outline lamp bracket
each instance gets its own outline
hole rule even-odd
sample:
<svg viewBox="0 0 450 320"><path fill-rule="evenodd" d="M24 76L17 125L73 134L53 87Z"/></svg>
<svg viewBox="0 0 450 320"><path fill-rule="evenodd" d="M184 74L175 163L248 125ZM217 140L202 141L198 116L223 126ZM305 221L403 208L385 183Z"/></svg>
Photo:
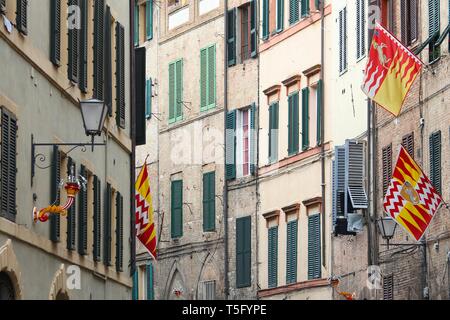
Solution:
<svg viewBox="0 0 450 320"><path fill-rule="evenodd" d="M42 165L42 163L45 163L47 158L43 153L36 153L36 148L40 147L44 147L63 146L72 147L64 154L68 154L76 149L80 148L80 152L86 152L88 146L91 146L93 152L94 146L106 146L106 143L94 143L94 139L91 143L35 143L33 133L31 136L31 185L33 185L33 180L35 175L35 171L36 167L40 169L47 169L51 167L51 165Z"/></svg>

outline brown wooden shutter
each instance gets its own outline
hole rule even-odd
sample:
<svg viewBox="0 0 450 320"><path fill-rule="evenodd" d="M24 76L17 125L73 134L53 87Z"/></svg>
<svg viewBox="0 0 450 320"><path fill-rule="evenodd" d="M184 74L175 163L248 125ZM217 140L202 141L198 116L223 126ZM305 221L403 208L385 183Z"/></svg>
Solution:
<svg viewBox="0 0 450 320"><path fill-rule="evenodd" d="M405 148L412 158L414 158L414 132L411 132L411 133L404 136L403 135L402 142L402 146Z"/></svg>
<svg viewBox="0 0 450 320"><path fill-rule="evenodd" d="M389 186L392 175L392 144L389 145L382 149L382 163L383 177L382 175L383 181L383 195L385 195L387 190Z"/></svg>

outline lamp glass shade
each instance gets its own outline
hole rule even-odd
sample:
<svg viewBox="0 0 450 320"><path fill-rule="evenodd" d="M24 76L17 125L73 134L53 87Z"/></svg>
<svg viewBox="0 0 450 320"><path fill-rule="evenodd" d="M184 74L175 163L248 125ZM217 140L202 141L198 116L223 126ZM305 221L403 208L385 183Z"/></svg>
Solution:
<svg viewBox="0 0 450 320"><path fill-rule="evenodd" d="M397 224L395 220L391 218L387 217L385 217L378 220L378 227L382 236L383 239L389 239L393 238Z"/></svg>
<svg viewBox="0 0 450 320"><path fill-rule="evenodd" d="M104 124L107 112L107 107L104 102L96 99L89 99L91 100L80 101L80 105L82 114L83 122L86 134L92 136L96 135L100 135Z"/></svg>

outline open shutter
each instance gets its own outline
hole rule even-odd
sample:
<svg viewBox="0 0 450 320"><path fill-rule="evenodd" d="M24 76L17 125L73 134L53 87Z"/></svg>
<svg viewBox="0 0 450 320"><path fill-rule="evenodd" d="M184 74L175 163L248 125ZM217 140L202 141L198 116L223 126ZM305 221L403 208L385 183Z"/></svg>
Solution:
<svg viewBox="0 0 450 320"><path fill-rule="evenodd" d="M169 121L175 121L176 117L176 108L175 87L175 63L171 63L170 65L169 63Z"/></svg>
<svg viewBox="0 0 450 320"><path fill-rule="evenodd" d="M103 247L104 251L103 258L104 263L107 267L112 265L111 260L111 243L112 239L111 232L112 207L112 192L111 185L107 182L105 193L104 207L103 230Z"/></svg>
<svg viewBox="0 0 450 320"><path fill-rule="evenodd" d="M262 26L262 34L263 40L266 40L269 36L269 21L270 17L269 12L269 0L263 0L262 6L263 6Z"/></svg>
<svg viewBox="0 0 450 320"><path fill-rule="evenodd" d="M236 179L236 110L227 112L226 125L226 176L227 180Z"/></svg>
<svg viewBox="0 0 450 320"><path fill-rule="evenodd" d="M153 36L153 0L147 0L146 5L146 34L147 40L152 40Z"/></svg>
<svg viewBox="0 0 450 320"><path fill-rule="evenodd" d="M176 87L175 92L175 97L176 101L175 102L176 108L175 113L177 122L178 121L182 120L183 112L183 108L184 104L183 99L183 60L178 60L175 65L175 69L176 77L175 83Z"/></svg>
<svg viewBox="0 0 450 320"><path fill-rule="evenodd" d="M93 181L94 185L93 192L94 201L93 202L93 242L94 240L93 247L93 251L94 261L101 261L101 183L97 176L94 176Z"/></svg>
<svg viewBox="0 0 450 320"><path fill-rule="evenodd" d="M288 118L288 130L289 134L288 139L288 151L289 155L293 155L299 152L299 96L298 92L295 93L290 95L288 98L289 113Z"/></svg>
<svg viewBox="0 0 450 320"><path fill-rule="evenodd" d="M139 276L138 269L136 269L134 274L133 275L133 281L132 296L132 300L139 300Z"/></svg>
<svg viewBox="0 0 450 320"><path fill-rule="evenodd" d="M300 0L289 0L289 22L291 25L299 21L299 10Z"/></svg>
<svg viewBox="0 0 450 320"><path fill-rule="evenodd" d="M147 300L154 300L154 268L152 264L151 263L147 265L146 266L146 274L147 280L146 278L147 286L146 285L147 292Z"/></svg>
<svg viewBox="0 0 450 320"><path fill-rule="evenodd" d="M257 150L257 143L256 134L257 136L256 127L256 114L257 112L255 103L252 103L250 110L250 173L253 175L257 174L256 173L257 155L256 156Z"/></svg>
<svg viewBox="0 0 450 320"><path fill-rule="evenodd" d="M51 13L50 11L51 16L50 46L50 59L53 64L57 66L61 65L60 64L61 46L61 0L51 0Z"/></svg>
<svg viewBox="0 0 450 320"><path fill-rule="evenodd" d="M345 190L345 146L336 146L335 149L335 158L333 162L333 174L332 189L333 187L332 204L333 226L337 226L336 225L337 218L345 216L343 198L344 200Z"/></svg>
<svg viewBox="0 0 450 320"><path fill-rule="evenodd" d="M281 32L283 30L284 24L284 0L277 0L277 4L276 8L277 16L276 14L277 19L277 23L276 24L277 28L276 30L277 32Z"/></svg>
<svg viewBox="0 0 450 320"><path fill-rule="evenodd" d="M94 4L94 98L101 100L104 100L104 63L105 59L104 54L104 39L105 7L104 0L96 0Z"/></svg>
<svg viewBox="0 0 450 320"><path fill-rule="evenodd" d="M309 5L310 0L301 0L301 14L302 18L307 16L308 14L309 16L310 8L310 3Z"/></svg>
<svg viewBox="0 0 450 320"><path fill-rule="evenodd" d="M357 42L357 59L361 58L365 53L366 48L365 47L365 4L363 0L357 0L356 7L357 11L356 14L356 20Z"/></svg>
<svg viewBox="0 0 450 320"><path fill-rule="evenodd" d="M291 284L297 282L297 246L298 224L298 220L294 220L287 223L287 235L286 258L287 256L286 265L286 284Z"/></svg>
<svg viewBox="0 0 450 320"><path fill-rule="evenodd" d="M146 108L145 117L148 119L152 118L151 117L152 112L151 112L152 94L152 80L151 78L146 80Z"/></svg>
<svg viewBox="0 0 450 320"><path fill-rule="evenodd" d="M208 49L202 49L200 55L200 83L201 105L201 110L205 110L207 108L208 98L207 92L208 88L208 84L207 79L208 75L207 62Z"/></svg>
<svg viewBox="0 0 450 320"><path fill-rule="evenodd" d="M346 7L340 11L339 14L339 71L340 73L344 72L347 68L347 9Z"/></svg>
<svg viewBox="0 0 450 320"><path fill-rule="evenodd" d="M437 131L430 136L430 176L431 183L432 183L438 193L441 194L442 187L441 170L441 131Z"/></svg>
<svg viewBox="0 0 450 320"><path fill-rule="evenodd" d="M392 144L389 144L389 145L383 148L382 151L382 167L383 177L382 175L383 183L383 195L385 195L389 186L392 176Z"/></svg>
<svg viewBox="0 0 450 320"><path fill-rule="evenodd" d="M75 201L68 211L67 218L67 249L70 250L75 250L76 246L76 203ZM67 176L74 175L75 175L75 164L72 159L72 158L69 157L67 163Z"/></svg>
<svg viewBox="0 0 450 320"><path fill-rule="evenodd" d="M302 90L302 150L304 151L308 149L309 147L309 99L310 91L308 87L307 87L303 89Z"/></svg>
<svg viewBox="0 0 450 320"><path fill-rule="evenodd" d="M321 242L320 219L320 215L315 215L308 217L308 278L309 280L321 278Z"/></svg>
<svg viewBox="0 0 450 320"><path fill-rule="evenodd" d="M278 269L278 226L269 228L268 233L268 284L269 288L277 287Z"/></svg>
<svg viewBox="0 0 450 320"><path fill-rule="evenodd" d="M82 188L78 195L79 204L78 209L78 253L81 255L87 255L87 239L88 235L87 226L88 221L87 220L87 189ZM85 168L82 164L80 171L81 176L87 179L87 173Z"/></svg>
<svg viewBox="0 0 450 320"><path fill-rule="evenodd" d="M251 285L251 216L236 219L236 287L239 288L247 287Z"/></svg>
<svg viewBox="0 0 450 320"><path fill-rule="evenodd" d="M124 27L116 21L116 122L119 127L123 129L125 128L125 40Z"/></svg>
<svg viewBox="0 0 450 320"><path fill-rule="evenodd" d="M364 144L355 140L346 140L346 189L348 192L348 197L345 197L345 212L346 214L350 212L349 208L350 208L348 201L350 199L352 208L357 209L368 209L368 201L364 186Z"/></svg>
<svg viewBox="0 0 450 320"><path fill-rule="evenodd" d="M414 132L410 133L410 134L403 136L402 141L402 145L407 151L412 158L414 158Z"/></svg>
<svg viewBox="0 0 450 320"><path fill-rule="evenodd" d="M278 160L278 140L279 118L279 103L277 102L271 105L269 109L270 116L269 123L269 162L272 163Z"/></svg>
<svg viewBox="0 0 450 320"><path fill-rule="evenodd" d="M208 103L208 109L211 108L215 107L216 101L216 49L215 45L208 47Z"/></svg>
<svg viewBox="0 0 450 320"><path fill-rule="evenodd" d="M52 166L50 191L51 199L51 203L55 205L59 205L61 199L60 195L60 191L59 184L61 180L61 166L60 168L61 161L61 157L60 152L58 146L54 146L52 156ZM60 215L56 214L52 214L50 217L50 240L54 242L60 242Z"/></svg>
<svg viewBox="0 0 450 320"><path fill-rule="evenodd" d="M139 6L137 1L135 1L134 12L134 43L135 47L139 46L139 24Z"/></svg>
<svg viewBox="0 0 450 320"><path fill-rule="evenodd" d="M236 8L227 11L227 58L228 66L232 66L236 64Z"/></svg>
<svg viewBox="0 0 450 320"><path fill-rule="evenodd" d="M324 107L323 100L323 81L321 80L320 79L317 85L317 122L316 126L317 130L316 136L317 144L318 146L322 145L323 141L322 132L322 119L324 115L324 110L323 105Z"/></svg>
<svg viewBox="0 0 450 320"><path fill-rule="evenodd" d="M251 57L254 57L253 58L257 56L257 45L258 41L257 28L257 7L256 0L252 0L250 4L251 15L250 19L250 31L251 37L250 41L251 51Z"/></svg>
<svg viewBox="0 0 450 320"><path fill-rule="evenodd" d="M17 0L16 6L16 10L17 14L16 17L16 26L19 32L20 32L25 35L27 35L27 12L28 0Z"/></svg>
<svg viewBox="0 0 450 320"><path fill-rule="evenodd" d="M68 79L73 82L77 83L79 79L79 57L80 39L79 34L80 32L78 28L74 27L68 29ZM69 6L74 6L79 7L79 0L69 0ZM72 14L72 16L68 16L69 20L75 19L72 17L77 13L73 12L68 12Z"/></svg>
<svg viewBox="0 0 450 320"><path fill-rule="evenodd" d="M116 198L116 269L119 273L123 271L123 196L118 192L117 191Z"/></svg>
<svg viewBox="0 0 450 320"><path fill-rule="evenodd" d="M112 47L111 20L112 20L110 8L109 6L106 6L106 11L104 19L105 19L104 28L105 33L104 37L105 41L104 48L104 52L105 64L104 68L105 72L105 82L104 86L105 96L105 103L108 108L108 115L112 117Z"/></svg>
<svg viewBox="0 0 450 320"><path fill-rule="evenodd" d="M88 37L88 0L80 0L81 22L81 28L79 31L80 38L79 57L79 87L82 92L87 93L88 89Z"/></svg>
<svg viewBox="0 0 450 320"><path fill-rule="evenodd" d="M180 179L179 181L172 181L171 200L171 234L172 238L178 238L182 237L183 233L183 215L182 211L183 207L183 183Z"/></svg>

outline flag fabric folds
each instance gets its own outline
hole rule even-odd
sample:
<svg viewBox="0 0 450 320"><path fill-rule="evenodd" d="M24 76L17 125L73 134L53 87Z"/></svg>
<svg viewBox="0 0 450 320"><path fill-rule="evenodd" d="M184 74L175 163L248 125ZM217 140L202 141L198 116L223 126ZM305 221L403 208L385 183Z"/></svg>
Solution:
<svg viewBox="0 0 450 320"><path fill-rule="evenodd" d="M372 100L397 117L400 113L401 109L405 99L411 87L422 67L422 62L409 50L404 46L390 33L377 22L374 32L372 43L370 48L368 61L365 72L362 88L363 92Z"/></svg>
<svg viewBox="0 0 450 320"><path fill-rule="evenodd" d="M418 241L421 239L438 209L444 203L442 198L433 186L429 179L402 145L399 154L390 184L385 196L383 205L385 212L399 224Z"/></svg>
<svg viewBox="0 0 450 320"><path fill-rule="evenodd" d="M136 192L135 196L136 210L135 214L136 232L136 236L148 251L151 256L156 260L156 230L154 220L154 213L152 203L148 170L146 165L144 165L136 181L135 188Z"/></svg>

